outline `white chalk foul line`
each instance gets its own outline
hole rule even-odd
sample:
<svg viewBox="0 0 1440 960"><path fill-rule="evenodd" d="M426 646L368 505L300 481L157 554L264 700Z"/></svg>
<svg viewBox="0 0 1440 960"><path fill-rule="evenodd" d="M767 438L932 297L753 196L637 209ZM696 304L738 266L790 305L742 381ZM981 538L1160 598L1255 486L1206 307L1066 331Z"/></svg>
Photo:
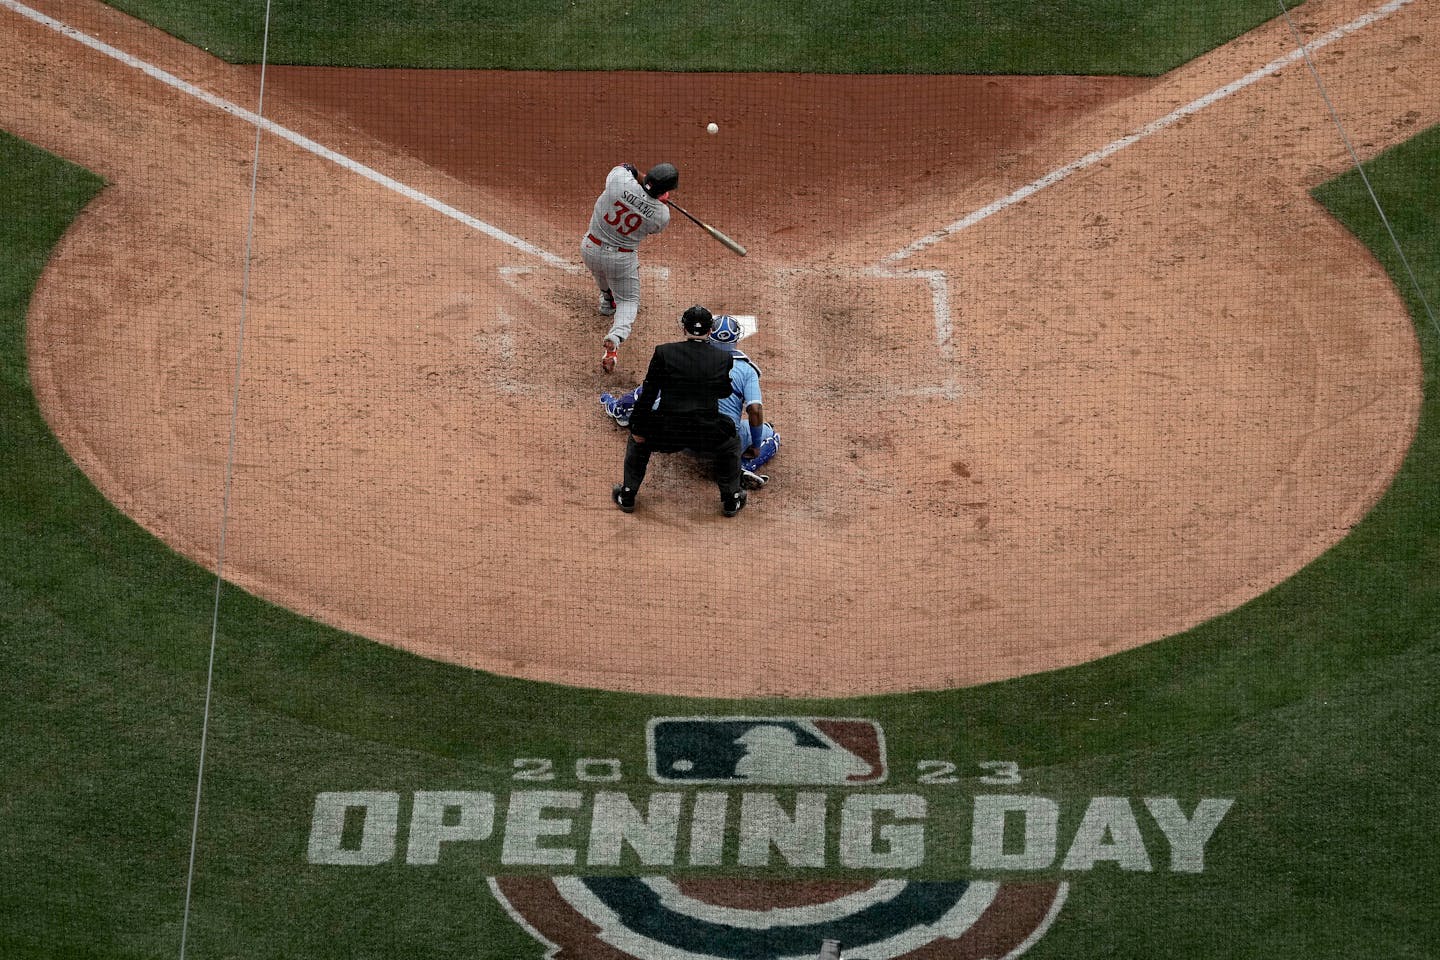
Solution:
<svg viewBox="0 0 1440 960"><path fill-rule="evenodd" d="M885 257L882 264L899 262L1047 188L1184 119L1304 58L1306 54L1303 46L1147 124L1135 132L1120 138L1019 188L1008 195L993 202ZM1391 0L1383 5L1325 34L1308 44L1308 49L1312 52L1388 17L1415 0Z"/></svg>
<svg viewBox="0 0 1440 960"><path fill-rule="evenodd" d="M177 90L278 137L477 231L562 269L572 269L572 265L563 259L499 228L478 219L285 127L200 88L153 65L14 0L0 0L1 6L57 32Z"/></svg>

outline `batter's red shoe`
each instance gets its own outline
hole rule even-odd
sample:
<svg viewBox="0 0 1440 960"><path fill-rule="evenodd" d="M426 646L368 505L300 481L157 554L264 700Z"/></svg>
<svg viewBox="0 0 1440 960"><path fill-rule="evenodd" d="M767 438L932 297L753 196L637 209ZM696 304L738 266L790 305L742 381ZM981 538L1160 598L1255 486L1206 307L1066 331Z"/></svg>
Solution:
<svg viewBox="0 0 1440 960"><path fill-rule="evenodd" d="M616 346L607 340L604 343L604 354L602 358L601 365L602 371L608 374L614 371L618 358L618 351Z"/></svg>
<svg viewBox="0 0 1440 960"><path fill-rule="evenodd" d="M616 312L616 303L613 294L610 290L605 290L600 293L600 297L598 307L598 312L604 316L613 316Z"/></svg>

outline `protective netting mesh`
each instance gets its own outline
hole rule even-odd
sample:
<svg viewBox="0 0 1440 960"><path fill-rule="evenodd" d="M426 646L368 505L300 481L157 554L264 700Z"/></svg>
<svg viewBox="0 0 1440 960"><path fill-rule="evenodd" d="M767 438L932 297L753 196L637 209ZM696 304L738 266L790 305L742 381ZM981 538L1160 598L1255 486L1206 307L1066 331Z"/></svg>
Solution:
<svg viewBox="0 0 1440 960"><path fill-rule="evenodd" d="M28 372L45 422L103 497L170 548L251 595L365 639L497 675L613 691L712 698L841 697L967 687L1094 661L1198 626L1267 592L1342 540L1386 491L1417 433L1423 378L1415 328L1391 277L1309 192L1352 166L1349 150L1282 17L1158 76L846 75L825 73L566 72L235 65L98 3L0 8L0 127L105 178L105 185L53 252L25 317ZM631 514L612 502L627 439L600 401L639 385L656 345L680 339L679 315L692 304L757 320L745 341L779 445L741 514L727 518L706 467L687 454L656 454ZM1350 140L1369 157L1439 120L1435 10L1355 2L1307 3L1302 28ZM742 258L677 211L664 231L637 242L639 314L611 372L600 367L611 320L581 256L595 202L619 162L679 167L673 200L747 249ZM439 753L502 727L510 696L540 704L542 688L500 686L444 707ZM243 764L246 720L226 727L222 700L217 790L230 810L267 777ZM227 636L276 614L226 590L214 611L217 684L227 683ZM371 780L322 763L292 793L378 785L405 766L386 754ZM450 781L525 772L522 746L499 749ZM621 769L597 738L583 782L605 783ZM357 736L392 715L357 694ZM364 849L341 804L334 848ZM434 689L406 673L395 687L428 699ZM484 839L462 819L453 838ZM370 932L400 950L403 932Z"/></svg>

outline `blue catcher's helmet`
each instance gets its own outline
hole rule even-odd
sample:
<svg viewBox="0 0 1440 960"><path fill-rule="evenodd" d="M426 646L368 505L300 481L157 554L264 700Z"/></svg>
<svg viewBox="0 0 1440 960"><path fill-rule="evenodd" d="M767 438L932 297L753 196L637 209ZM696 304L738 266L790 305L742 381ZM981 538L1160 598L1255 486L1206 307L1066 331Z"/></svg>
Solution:
<svg viewBox="0 0 1440 960"><path fill-rule="evenodd" d="M740 325L734 317L729 315L722 315L715 318L713 327L710 336L712 340L725 345L734 345L740 341L742 334Z"/></svg>

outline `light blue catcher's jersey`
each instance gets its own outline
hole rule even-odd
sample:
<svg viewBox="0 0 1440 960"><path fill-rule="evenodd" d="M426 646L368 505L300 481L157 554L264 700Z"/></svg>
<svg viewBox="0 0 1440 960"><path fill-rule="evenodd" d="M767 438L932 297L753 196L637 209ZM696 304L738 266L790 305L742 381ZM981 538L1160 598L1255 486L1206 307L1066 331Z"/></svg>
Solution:
<svg viewBox="0 0 1440 960"><path fill-rule="evenodd" d="M719 401L719 409L733 420L742 442L742 448L748 447L750 437L748 420L745 415L745 409L749 404L762 403L759 370L740 351L732 351L733 361L730 373L732 393Z"/></svg>

